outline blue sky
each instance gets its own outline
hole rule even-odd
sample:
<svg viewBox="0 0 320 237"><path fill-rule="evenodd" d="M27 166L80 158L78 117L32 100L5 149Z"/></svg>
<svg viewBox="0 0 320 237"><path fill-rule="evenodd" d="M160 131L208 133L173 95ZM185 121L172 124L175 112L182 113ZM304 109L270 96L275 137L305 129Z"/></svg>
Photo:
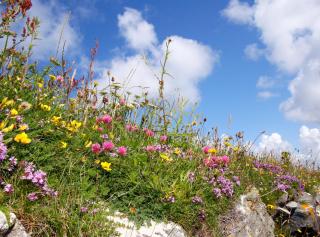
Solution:
<svg viewBox="0 0 320 237"><path fill-rule="evenodd" d="M106 0L60 1L34 0L32 14L39 16L45 26L42 31L39 54L40 59L49 55L40 55L44 51L52 51L55 40L53 33L55 28L60 29L67 13L71 10L71 19L65 27L66 48L70 55L77 59L79 65L83 64L89 56L89 51L97 39L100 45L97 60L97 69L101 80L106 71L113 69L116 76L120 78L125 76L126 71L138 56L145 53L151 58L152 68L156 70L162 53L161 46L166 39L173 36L173 54L176 52L176 60L173 55L172 71L177 74L176 82L172 82L172 88L182 85L186 96L190 95L192 101L201 98L198 110L207 118L209 126L218 126L221 132L232 134L243 129L248 140L253 140L263 129L267 132L257 145L261 148L279 150L297 147L320 152L320 131L318 127L320 120L320 102L317 91L320 87L318 75L320 58L320 20L314 20L320 18L320 3L316 0L258 0L254 1L236 0L204 0L200 1L190 0L161 1L151 0ZM139 76L143 76L146 69L142 66ZM142 26L141 31L137 32L137 26ZM186 71L182 72L184 62ZM175 92L169 89L168 94ZM229 117L233 119L229 124Z"/></svg>

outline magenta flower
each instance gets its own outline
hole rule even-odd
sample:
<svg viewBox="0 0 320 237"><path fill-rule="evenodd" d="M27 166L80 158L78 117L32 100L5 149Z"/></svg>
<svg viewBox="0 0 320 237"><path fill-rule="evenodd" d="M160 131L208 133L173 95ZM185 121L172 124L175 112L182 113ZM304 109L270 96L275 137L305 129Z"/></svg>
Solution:
<svg viewBox="0 0 320 237"><path fill-rule="evenodd" d="M212 148L210 146L206 146L202 148L202 151L206 154L208 154L210 149Z"/></svg>
<svg viewBox="0 0 320 237"><path fill-rule="evenodd" d="M123 146L122 146L118 148L118 154L121 156L125 156L127 153L127 148Z"/></svg>
<svg viewBox="0 0 320 237"><path fill-rule="evenodd" d="M92 144L91 149L93 153L98 154L101 152L101 145L98 143L94 143L96 144Z"/></svg>
<svg viewBox="0 0 320 237"><path fill-rule="evenodd" d="M64 80L62 76L60 75L59 74L56 78L56 80L60 83L62 83Z"/></svg>
<svg viewBox="0 0 320 237"><path fill-rule="evenodd" d="M13 185L9 184L6 184L4 187L4 192L8 194L10 194L14 192L14 190Z"/></svg>
<svg viewBox="0 0 320 237"><path fill-rule="evenodd" d="M229 157L225 155L226 156L223 156L220 158L222 163L225 165L228 165L230 161Z"/></svg>
<svg viewBox="0 0 320 237"><path fill-rule="evenodd" d="M157 147L152 145L149 145L144 149L148 152L153 152L157 151Z"/></svg>
<svg viewBox="0 0 320 237"><path fill-rule="evenodd" d="M80 210L81 213L87 213L88 212L88 208L86 207L81 207Z"/></svg>
<svg viewBox="0 0 320 237"><path fill-rule="evenodd" d="M27 197L29 201L33 201L38 200L38 197L36 193L34 192L29 194L28 193Z"/></svg>
<svg viewBox="0 0 320 237"><path fill-rule="evenodd" d="M160 142L165 143L167 140L168 139L166 135L162 135L161 137L160 135Z"/></svg>
<svg viewBox="0 0 320 237"><path fill-rule="evenodd" d="M114 145L112 141L106 141L108 142L103 142L102 147L102 148L104 151L108 151L108 152L114 149Z"/></svg>
<svg viewBox="0 0 320 237"><path fill-rule="evenodd" d="M4 159L5 160L7 152L7 148L5 144L1 142L0 143L0 161L1 163Z"/></svg>
<svg viewBox="0 0 320 237"><path fill-rule="evenodd" d="M109 115L104 115L102 118L102 122L106 124L110 124L112 121L112 117Z"/></svg>
<svg viewBox="0 0 320 237"><path fill-rule="evenodd" d="M135 125L127 124L125 127L128 132L134 132L138 130L138 129L137 125Z"/></svg>
<svg viewBox="0 0 320 237"><path fill-rule="evenodd" d="M155 136L154 135L154 132L152 130L148 129L144 129L146 136L151 137Z"/></svg>

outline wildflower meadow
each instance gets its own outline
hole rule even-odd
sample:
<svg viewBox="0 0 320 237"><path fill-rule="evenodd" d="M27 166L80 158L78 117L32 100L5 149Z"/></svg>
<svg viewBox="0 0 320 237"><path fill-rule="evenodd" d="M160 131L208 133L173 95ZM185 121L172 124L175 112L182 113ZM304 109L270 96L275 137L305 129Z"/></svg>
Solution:
<svg viewBox="0 0 320 237"><path fill-rule="evenodd" d="M46 65L39 64L31 58L38 27L40 23L36 17L29 18L28 12L32 5L32 0L10 0L1 2L2 18L0 28L0 37L6 41L0 54L0 210L6 213L14 212L28 232L33 236L116 236L115 223L105 218L118 210L139 225L150 220L163 221L172 221L182 226L191 237L201 230L208 236L220 236L219 221L221 216L233 207L233 203L251 187L256 186L271 215L277 205L277 201L285 192L290 196L303 191L315 193L320 181L319 169L292 162L290 153L283 153L281 157L253 153L245 139L243 132L221 137L217 128L207 131L204 127L207 119L185 109L183 99L171 102L164 97L166 86L166 71L164 67L158 74L159 84L159 98L149 98L147 92L136 95L122 90L122 86L110 72L106 81L106 89L99 91L93 75L96 48L91 50L91 62L88 66L89 73L85 76L76 74L72 64L62 55L48 58ZM290 236L280 220L276 225L276 235ZM21 32L16 29L15 24L23 25ZM170 60L170 54L164 56L163 61ZM166 49L170 52L170 39Z"/></svg>

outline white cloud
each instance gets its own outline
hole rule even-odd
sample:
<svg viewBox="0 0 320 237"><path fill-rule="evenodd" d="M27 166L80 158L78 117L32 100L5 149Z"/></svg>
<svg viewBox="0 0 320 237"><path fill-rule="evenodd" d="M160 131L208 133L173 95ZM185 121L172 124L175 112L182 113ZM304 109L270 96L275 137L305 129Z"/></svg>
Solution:
<svg viewBox="0 0 320 237"><path fill-rule="evenodd" d="M276 133L273 133L270 135L263 134L259 143L258 148L259 151L267 153L271 152L275 154L281 154L282 151L291 151L293 150L293 146L287 141L282 138L280 134Z"/></svg>
<svg viewBox="0 0 320 237"><path fill-rule="evenodd" d="M223 14L230 20L256 27L260 35L260 39L266 48L264 52L265 56L271 63L275 65L282 71L297 76L289 85L289 90L292 96L280 106L281 109L288 118L305 122L320 122L320 116L319 109L320 93L315 93L320 90L319 75L318 70L320 59L320 1L316 0L308 0L304 1L298 0L257 0L251 5L237 1L231 0L224 13L231 12L234 14ZM249 17L243 17L244 15Z"/></svg>
<svg viewBox="0 0 320 237"><path fill-rule="evenodd" d="M171 76L166 76L164 85L166 98L175 98L180 95L192 102L196 102L200 99L200 95L198 87L200 81L209 76L213 69L214 64L218 61L218 54L209 47L195 40L185 38L178 36L171 36L166 39L159 45L154 26L142 19L141 13L136 10L127 8L123 14L118 16L120 32L126 40L128 47L134 50L135 54L128 56L119 56L112 59L110 64L103 70L100 82L100 88L105 87L107 82L103 80L107 77L108 70L113 74L118 82L124 84L125 88L136 94L141 94L141 86L148 88L148 92L151 97L156 97L158 94L158 81L154 74L159 74L161 61L165 52L165 45L168 39L172 40L169 48L170 54L166 69ZM147 55L148 61L141 54L142 50Z"/></svg>
<svg viewBox="0 0 320 237"><path fill-rule="evenodd" d="M265 50L263 49L258 48L257 44L251 44L247 45L244 51L245 55L250 59L255 61L257 60L265 54Z"/></svg>
<svg viewBox="0 0 320 237"><path fill-rule="evenodd" d="M274 87L276 83L276 81L271 78L267 76L260 76L257 82L256 87L260 89L268 89Z"/></svg>
<svg viewBox="0 0 320 237"><path fill-rule="evenodd" d="M154 26L143 19L143 18L140 12L134 9L130 8L126 8L125 12L123 14L118 16L118 26L121 34L126 40L129 47L136 50L140 51L147 50L151 50L155 47L158 42L156 34L154 30Z"/></svg>
<svg viewBox="0 0 320 237"><path fill-rule="evenodd" d="M228 7L222 11L222 14L228 18L230 20L235 23L244 24L252 24L253 22L253 18L254 10L249 4L245 2L241 2L238 0L231 0L229 3Z"/></svg>
<svg viewBox="0 0 320 237"><path fill-rule="evenodd" d="M308 128L307 126L303 125L300 129L299 140L300 138L301 153L304 155L300 155L302 161L308 161L309 163L314 162L318 165L320 165L320 156L319 158L320 152L320 129L316 128Z"/></svg>
<svg viewBox="0 0 320 237"><path fill-rule="evenodd" d="M269 99L273 97L275 97L278 95L270 91L261 91L257 93L258 98L260 98L265 100Z"/></svg>
<svg viewBox="0 0 320 237"><path fill-rule="evenodd" d="M307 122L313 122L320 123L320 65L320 61L312 61L302 69L294 80L290 82L289 86L289 90L291 94L291 97L281 104L280 108L285 114L289 119Z"/></svg>

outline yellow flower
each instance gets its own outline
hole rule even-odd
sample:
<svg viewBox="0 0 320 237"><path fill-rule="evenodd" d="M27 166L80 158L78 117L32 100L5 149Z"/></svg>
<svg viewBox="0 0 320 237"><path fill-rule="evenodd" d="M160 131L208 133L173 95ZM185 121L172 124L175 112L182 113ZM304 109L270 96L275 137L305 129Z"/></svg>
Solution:
<svg viewBox="0 0 320 237"><path fill-rule="evenodd" d="M86 149L87 148L91 147L92 143L92 141L86 141L85 144Z"/></svg>
<svg viewBox="0 0 320 237"><path fill-rule="evenodd" d="M52 80L56 80L56 76L53 75L49 75L49 78Z"/></svg>
<svg viewBox="0 0 320 237"><path fill-rule="evenodd" d="M2 100L1 105L1 106L5 107L12 106L14 104L14 100L8 100L8 98L6 97Z"/></svg>
<svg viewBox="0 0 320 237"><path fill-rule="evenodd" d="M25 132L22 132L24 133L17 134L14 139L14 141L24 144L28 144L32 141L31 140Z"/></svg>
<svg viewBox="0 0 320 237"><path fill-rule="evenodd" d="M68 147L66 146L69 145L65 142L61 141L60 144L61 144L60 147L64 149Z"/></svg>
<svg viewBox="0 0 320 237"><path fill-rule="evenodd" d="M22 124L20 125L19 126L19 131L24 131L28 129L28 125L26 124Z"/></svg>
<svg viewBox="0 0 320 237"><path fill-rule="evenodd" d="M2 132L7 133L7 132L11 132L13 130L14 126L14 124L11 124L11 125L3 129L2 128Z"/></svg>
<svg viewBox="0 0 320 237"><path fill-rule="evenodd" d="M51 121L54 125L58 126L61 120L61 117L55 116L54 115L51 119Z"/></svg>
<svg viewBox="0 0 320 237"><path fill-rule="evenodd" d="M214 154L218 151L214 148L210 148L208 151L209 153Z"/></svg>
<svg viewBox="0 0 320 237"><path fill-rule="evenodd" d="M37 84L39 88L43 88L43 83L37 83Z"/></svg>
<svg viewBox="0 0 320 237"><path fill-rule="evenodd" d="M239 146L237 146L233 148L233 151L236 152L240 150Z"/></svg>
<svg viewBox="0 0 320 237"><path fill-rule="evenodd" d="M42 110L47 111L47 112L51 110L51 107L49 105L41 104L40 106Z"/></svg>
<svg viewBox="0 0 320 237"><path fill-rule="evenodd" d="M223 144L227 147L233 146L230 144L232 143L227 142L226 142Z"/></svg>
<svg viewBox="0 0 320 237"><path fill-rule="evenodd" d="M113 170L110 168L111 164L112 163L106 162L101 162L101 166L104 170L109 171Z"/></svg>
<svg viewBox="0 0 320 237"><path fill-rule="evenodd" d="M160 156L163 161L166 161L169 162L173 160L167 155L163 153L161 153Z"/></svg>
<svg viewBox="0 0 320 237"><path fill-rule="evenodd" d="M15 109L11 109L10 112L10 116L14 116L18 115L18 111Z"/></svg>
<svg viewBox="0 0 320 237"><path fill-rule="evenodd" d="M7 122L3 121L1 122L0 123L0 128L2 131L3 127L4 129L7 124Z"/></svg>
<svg viewBox="0 0 320 237"><path fill-rule="evenodd" d="M111 131L109 134L109 137L110 139L114 139L114 135Z"/></svg>
<svg viewBox="0 0 320 237"><path fill-rule="evenodd" d="M67 129L72 132L77 132L78 130L82 125L82 123L75 120L71 121L69 124L68 122Z"/></svg>
<svg viewBox="0 0 320 237"><path fill-rule="evenodd" d="M94 164L98 164L96 165L100 164L101 161L98 159L97 158L94 162L96 163Z"/></svg>
<svg viewBox="0 0 320 237"><path fill-rule="evenodd" d="M174 154L179 155L181 154L181 150L179 148L175 148L174 153Z"/></svg>
<svg viewBox="0 0 320 237"><path fill-rule="evenodd" d="M274 205L270 204L269 205L268 203L267 208L271 209L271 210L276 208Z"/></svg>

